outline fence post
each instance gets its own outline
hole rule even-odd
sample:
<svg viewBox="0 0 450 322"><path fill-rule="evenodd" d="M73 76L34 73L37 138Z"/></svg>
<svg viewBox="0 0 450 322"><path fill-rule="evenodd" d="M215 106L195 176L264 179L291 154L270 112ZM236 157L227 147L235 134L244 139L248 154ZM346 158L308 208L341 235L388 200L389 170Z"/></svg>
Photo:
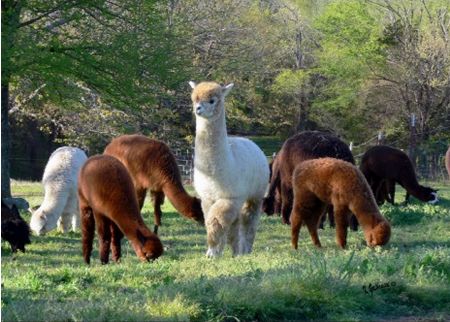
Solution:
<svg viewBox="0 0 450 322"><path fill-rule="evenodd" d="M416 169L416 120L416 116L413 112L411 115L410 124L410 133L409 152L409 156L413 165L413 168Z"/></svg>
<svg viewBox="0 0 450 322"><path fill-rule="evenodd" d="M384 142L384 136L382 131L379 131L377 137L377 145L382 145Z"/></svg>

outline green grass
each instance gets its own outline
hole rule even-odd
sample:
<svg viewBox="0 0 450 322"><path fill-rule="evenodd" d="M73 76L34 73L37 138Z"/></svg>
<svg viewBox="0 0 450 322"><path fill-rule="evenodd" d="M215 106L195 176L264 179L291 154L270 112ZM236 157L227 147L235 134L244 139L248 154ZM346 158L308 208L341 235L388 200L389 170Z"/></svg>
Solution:
<svg viewBox="0 0 450 322"><path fill-rule="evenodd" d="M284 140L277 136L253 136L249 137L249 139L256 143L264 152L267 156L272 156L273 153L277 153L281 148L283 143L284 143Z"/></svg>
<svg viewBox="0 0 450 322"><path fill-rule="evenodd" d="M349 232L348 249L339 250L334 241L334 230L328 228L319 232L324 249L314 249L306 229L301 229L299 251L290 250L290 228L282 225L279 217L262 216L252 255L232 258L228 249L222 258L213 260L205 258L206 244L205 229L179 216L168 202L164 206L163 225L160 229L160 235L165 247L165 254L154 263L140 263L127 241L123 240L123 256L121 264L100 265L96 243L91 266L84 265L81 255L80 233L61 234L56 232L40 237L34 236L25 254L11 255L8 243L2 242L2 320L7 321L51 321L184 320L205 321L294 320L334 320L347 321L414 318L418 320L428 318L448 320L450 316L450 185L432 184L440 189L441 203L433 206L415 201L407 206L383 206L382 211L393 224L392 238L387 246L370 249L364 245L362 232ZM13 194L41 191L38 183L13 182ZM153 224L148 199L144 211L145 222ZM367 293L362 288L385 283L390 286ZM397 201L402 200L404 194L399 190ZM30 206L36 205L41 201L33 199Z"/></svg>

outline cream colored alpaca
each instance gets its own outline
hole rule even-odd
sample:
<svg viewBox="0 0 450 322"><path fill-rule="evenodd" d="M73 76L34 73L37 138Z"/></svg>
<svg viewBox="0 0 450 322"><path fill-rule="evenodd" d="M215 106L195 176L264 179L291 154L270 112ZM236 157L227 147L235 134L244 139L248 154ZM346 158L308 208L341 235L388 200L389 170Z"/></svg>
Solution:
<svg viewBox="0 0 450 322"><path fill-rule="evenodd" d="M204 82L197 85L193 82L189 82L193 90L191 97L196 118L196 128L194 170L194 186L202 201L202 206L205 217L208 247L207 256L214 257L221 255L227 240L232 248L233 255L245 254L251 252L259 219L262 202L269 178L269 168L266 157L258 146L248 139L235 137L231 138L227 136L224 105L224 99L233 86L233 83L223 87L213 82Z"/></svg>

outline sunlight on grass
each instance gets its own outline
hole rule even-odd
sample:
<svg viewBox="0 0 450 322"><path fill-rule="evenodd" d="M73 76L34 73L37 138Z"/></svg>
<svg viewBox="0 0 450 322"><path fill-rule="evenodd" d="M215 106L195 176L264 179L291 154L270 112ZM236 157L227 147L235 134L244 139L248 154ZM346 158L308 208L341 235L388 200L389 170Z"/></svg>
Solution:
<svg viewBox="0 0 450 322"><path fill-rule="evenodd" d="M301 230L298 252L290 249L290 227L282 224L280 217L262 216L252 255L233 258L228 248L223 257L213 260L206 258L206 229L180 216L167 201L164 206L160 236L165 248L165 255L152 263L140 263L126 239L122 242L123 258L119 264L100 265L96 241L90 267L84 264L81 255L80 232L65 234L52 232L45 236L33 236L25 254L12 255L8 244L2 242L2 318L6 321L74 321L145 320L182 321L281 320L341 320L350 321L391 319L408 316L444 319L449 318L450 296L450 185L439 185L441 200L436 207L414 200L408 205L382 205L381 210L393 225L392 238L385 247L367 248L362 231L348 233L348 249L342 250L336 246L334 229L327 228L318 232L324 248L314 248L306 228ZM14 182L13 192L19 191L23 193L38 191L37 183ZM148 197L143 211L144 221L153 226L152 208ZM29 221L29 213L23 216Z"/></svg>

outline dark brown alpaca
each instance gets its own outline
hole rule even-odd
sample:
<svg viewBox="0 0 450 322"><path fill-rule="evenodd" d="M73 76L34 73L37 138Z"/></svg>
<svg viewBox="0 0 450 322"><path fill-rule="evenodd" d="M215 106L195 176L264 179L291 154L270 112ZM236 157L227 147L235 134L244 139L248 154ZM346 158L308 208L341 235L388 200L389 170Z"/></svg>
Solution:
<svg viewBox="0 0 450 322"><path fill-rule="evenodd" d="M333 158L322 158L302 162L295 170L293 174L294 202L291 216L292 236L292 247L297 250L299 230L302 225L306 225L313 241L317 247L321 247L317 232L319 221L322 213L327 204L333 204L336 226L336 241L341 248L346 247L346 242L348 222L348 214L350 210L356 217L363 230L367 244L371 246L384 245L390 240L390 225L380 213L369 185L361 172L351 163Z"/></svg>
<svg viewBox="0 0 450 322"><path fill-rule="evenodd" d="M154 207L155 229L153 230L157 233L158 228L161 224L161 206L164 202L165 194L180 214L188 218L193 219L204 225L204 218L199 199L191 196L186 192L183 186L181 176L175 158L169 148L165 143L139 135L124 135L114 139L105 149L104 154L113 156L120 160L128 170L133 180L137 195L140 208L142 209L147 190L151 191Z"/></svg>
<svg viewBox="0 0 450 322"><path fill-rule="evenodd" d="M304 131L293 136L286 140L276 157L272 166L272 174L269 187L269 191L263 203L263 210L269 215L273 214L276 206L275 199L277 189L279 189L281 197L281 209L282 219L284 223L289 224L289 218L292 208L293 197L292 180L292 173L297 165L306 160L327 157L331 157L344 160L354 164L355 162L352 154L349 148L345 143L335 136L327 133L316 131ZM358 224L355 217L351 216L351 229L356 230ZM333 217L330 215L331 224L334 225Z"/></svg>
<svg viewBox="0 0 450 322"><path fill-rule="evenodd" d="M408 199L409 195L411 195L422 201L433 203L438 202L437 194L437 190L423 186L419 184L411 161L405 153L398 149L387 146L379 145L373 147L366 151L362 158L360 168L370 185L379 204L383 198L383 181L388 180L388 184L391 188L391 195L395 190L395 183L400 184L407 192L405 203ZM394 195L390 198L393 202ZM393 184L394 188L392 189Z"/></svg>
<svg viewBox="0 0 450 322"><path fill-rule="evenodd" d="M12 205L10 208L2 199L1 206L1 238L9 242L12 252L15 253L18 249L25 253L25 245L30 243L30 229L27 223L20 215L16 205Z"/></svg>
<svg viewBox="0 0 450 322"><path fill-rule="evenodd" d="M97 155L88 159L80 171L78 182L78 192L81 222L83 251L83 256L86 263L90 263L95 226L96 224L99 241L100 258L103 265L109 262L109 252L111 247L113 260L117 262L121 256L121 240L124 234L132 245L137 255L142 261L146 261L158 258L163 252L163 246L157 235L151 232L145 224L140 214L139 207L131 178L123 164L114 157L102 155Z"/></svg>

